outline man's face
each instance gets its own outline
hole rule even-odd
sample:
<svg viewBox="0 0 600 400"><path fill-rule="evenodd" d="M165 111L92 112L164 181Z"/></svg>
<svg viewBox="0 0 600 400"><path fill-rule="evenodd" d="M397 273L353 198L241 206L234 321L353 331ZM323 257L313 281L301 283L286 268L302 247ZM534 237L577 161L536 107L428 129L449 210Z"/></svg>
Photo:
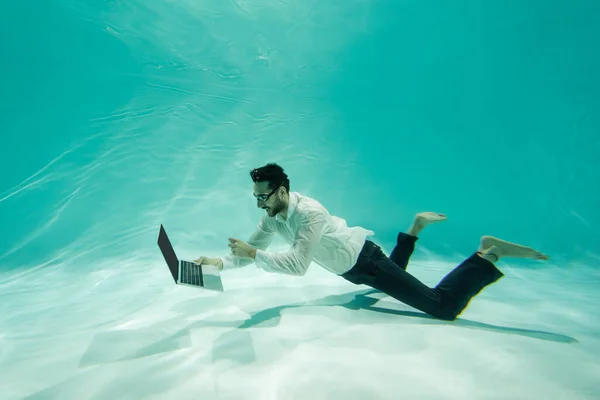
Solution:
<svg viewBox="0 0 600 400"><path fill-rule="evenodd" d="M272 217L284 210L284 205L282 201L281 196L282 187L277 188L274 193L270 190L268 186L268 182L258 182L254 184L253 193L256 198L257 196L257 207L261 208L266 210L267 214ZM272 195L265 201L259 198L263 196L265 197L270 194Z"/></svg>

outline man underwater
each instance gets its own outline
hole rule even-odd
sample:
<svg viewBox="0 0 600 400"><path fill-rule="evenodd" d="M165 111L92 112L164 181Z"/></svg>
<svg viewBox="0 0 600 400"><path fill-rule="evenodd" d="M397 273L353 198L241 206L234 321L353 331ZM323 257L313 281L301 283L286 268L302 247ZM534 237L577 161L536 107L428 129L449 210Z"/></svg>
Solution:
<svg viewBox="0 0 600 400"><path fill-rule="evenodd" d="M376 289L412 307L442 320L454 320L483 288L499 280L504 275L494 264L503 257L512 257L545 260L549 257L531 248L512 243L490 236L481 237L478 248L474 253L451 271L435 287L430 288L406 271L408 262L414 250L419 233L430 224L446 220L446 215L432 212L419 213L407 231L398 233L396 246L388 258L377 244L366 238L375 233L360 227L348 227L343 219L329 214L326 208L316 200L296 192L290 192L290 182L283 169L274 162L249 172L254 184L253 192L258 207L266 211L247 242L234 238L229 238L230 255L220 258L199 257L195 263L215 265L222 269L240 267L254 263L257 267L269 272L301 276L305 274L311 262L355 284L364 284ZM287 252L277 253L265 252L276 233L292 246Z"/></svg>

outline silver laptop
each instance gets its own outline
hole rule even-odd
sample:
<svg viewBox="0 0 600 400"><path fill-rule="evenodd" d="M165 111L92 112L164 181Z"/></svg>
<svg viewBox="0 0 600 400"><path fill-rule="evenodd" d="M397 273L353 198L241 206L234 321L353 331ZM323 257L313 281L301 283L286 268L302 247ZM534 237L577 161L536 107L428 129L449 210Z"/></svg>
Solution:
<svg viewBox="0 0 600 400"><path fill-rule="evenodd" d="M182 260L178 260L170 241L162 224L161 223L157 242L160 249L176 284L198 287L218 291L223 291L222 283L218 267L210 265L200 265L190 261Z"/></svg>

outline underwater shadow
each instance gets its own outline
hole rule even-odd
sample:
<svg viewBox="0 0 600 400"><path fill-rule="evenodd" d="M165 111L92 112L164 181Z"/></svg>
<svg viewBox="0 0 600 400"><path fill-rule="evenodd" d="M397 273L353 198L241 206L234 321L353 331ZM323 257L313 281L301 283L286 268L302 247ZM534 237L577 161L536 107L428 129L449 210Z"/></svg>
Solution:
<svg viewBox="0 0 600 400"><path fill-rule="evenodd" d="M279 325L282 311L296 308L325 307L341 307L350 310L363 310L386 314L408 317L420 320L424 323L455 326L461 328L476 329L507 334L511 334L560 343L579 343L575 338L565 335L551 332L494 325L461 318L451 321L440 320L427 314L416 311L407 311L373 306L381 300L368 295L382 293L377 290L368 289L339 295L332 295L310 302L277 306L251 313L249 318L242 320L220 321L195 321L181 328L172 328L181 322L181 317L176 317L161 321L147 327L133 330L102 332L96 335L79 362L80 367L135 359L192 347L190 332L195 329L216 328L229 328L234 329L220 335L214 340L210 354L212 361L223 360L230 360L240 364L247 364L256 361L252 337L246 329L271 328ZM393 318L385 323L395 323Z"/></svg>
<svg viewBox="0 0 600 400"><path fill-rule="evenodd" d="M460 317L453 321L447 321L441 320L424 313L416 311L412 311L398 310L375 306L373 305L381 300L368 296L372 294L380 294L380 291L373 289L362 290L341 295L331 295L317 301L299 305L287 305L270 308L252 314L250 318L237 327L243 329L268 323L269 327L278 324L273 319L280 318L281 311L285 309L316 306L337 306L353 310L364 310L387 314L424 319L431 324L450 325L467 328L483 330L507 334L513 334L541 340L552 341L560 343L579 343L578 339L565 335L551 332L510 327L496 325L465 319ZM353 296L351 300L343 302L349 295Z"/></svg>
<svg viewBox="0 0 600 400"><path fill-rule="evenodd" d="M465 328L476 329L508 334L513 334L541 340L557 342L558 343L579 343L578 340L570 336L546 331L526 329L495 325L466 319L460 317L453 321L443 321L423 313L418 312L388 309L380 307L373 307L374 302L367 301L361 304L362 299L357 301L360 309L363 309L383 313L418 318L422 318L434 321L433 323L443 325L452 325Z"/></svg>

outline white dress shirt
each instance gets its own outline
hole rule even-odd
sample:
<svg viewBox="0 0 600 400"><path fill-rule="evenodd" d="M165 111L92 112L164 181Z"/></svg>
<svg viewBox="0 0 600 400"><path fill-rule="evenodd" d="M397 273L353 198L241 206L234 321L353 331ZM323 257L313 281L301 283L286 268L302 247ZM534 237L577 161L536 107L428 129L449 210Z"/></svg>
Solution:
<svg viewBox="0 0 600 400"><path fill-rule="evenodd" d="M360 227L348 227L345 220L330 214L324 206L314 199L304 196L297 192L290 192L287 216L285 220L278 214L274 217L270 217L266 214L261 218L256 229L251 235L247 243L257 249L255 259L238 257L231 255L223 257L223 269L242 267L252 263L266 271L294 275L304 275L310 264L314 262L323 268L338 275L345 273L354 266L367 237L374 235L374 232ZM265 251L272 241L275 233L281 235L285 242L291 245L289 251L277 253Z"/></svg>

